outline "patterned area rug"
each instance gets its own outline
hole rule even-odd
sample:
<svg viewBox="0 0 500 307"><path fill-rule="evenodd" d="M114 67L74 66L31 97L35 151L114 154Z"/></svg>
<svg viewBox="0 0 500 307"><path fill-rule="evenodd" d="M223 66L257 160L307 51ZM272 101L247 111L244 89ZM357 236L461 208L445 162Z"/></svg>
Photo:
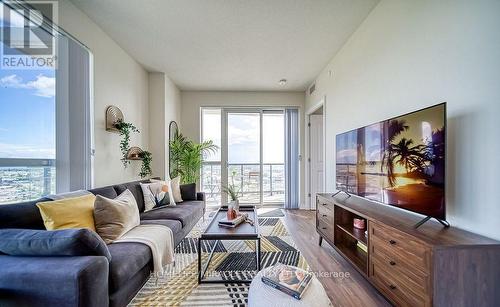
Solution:
<svg viewBox="0 0 500 307"><path fill-rule="evenodd" d="M262 213L258 212L258 217L284 217L284 214L281 209L275 209L270 211L264 212Z"/></svg>
<svg viewBox="0 0 500 307"><path fill-rule="evenodd" d="M130 306L246 306L249 285L241 284L207 284L197 285L197 239L202 229L208 226L210 218L206 218L204 222L200 221L175 250L175 265L167 265L165 276L158 278L152 276L131 303ZM305 269L309 269L308 265L302 256L285 227L281 218L259 218L259 222L261 237L261 247L262 269L278 262L296 266ZM216 249L209 268L207 272L207 276L223 278L236 275L250 278L254 276L255 260L255 241L220 241ZM208 257L209 246L205 245L201 247L204 253L202 257L204 264Z"/></svg>

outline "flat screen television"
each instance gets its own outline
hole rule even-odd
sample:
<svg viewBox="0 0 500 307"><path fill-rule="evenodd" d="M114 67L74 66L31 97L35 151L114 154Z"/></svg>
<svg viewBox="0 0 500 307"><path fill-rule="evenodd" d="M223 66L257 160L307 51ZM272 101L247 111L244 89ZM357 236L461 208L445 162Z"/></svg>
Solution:
<svg viewBox="0 0 500 307"><path fill-rule="evenodd" d="M425 215L427 220L432 217L437 219L444 224L445 214L446 108L446 104L442 103L424 109L389 119L340 134L336 135L336 186L337 190L362 197L396 207Z"/></svg>

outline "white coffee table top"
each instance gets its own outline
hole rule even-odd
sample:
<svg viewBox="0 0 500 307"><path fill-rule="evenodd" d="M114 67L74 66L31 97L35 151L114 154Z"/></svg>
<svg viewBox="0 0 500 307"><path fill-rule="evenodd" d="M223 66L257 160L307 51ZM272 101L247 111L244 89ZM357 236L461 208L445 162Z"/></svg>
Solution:
<svg viewBox="0 0 500 307"><path fill-rule="evenodd" d="M262 273L270 269L270 267L259 272L252 281L250 287L248 295L248 307L255 307L271 306L276 307L312 307L310 306L318 307L327 307L332 305L323 287L317 278L313 276L311 283L305 291L301 300L297 300L286 294L265 284L261 281Z"/></svg>

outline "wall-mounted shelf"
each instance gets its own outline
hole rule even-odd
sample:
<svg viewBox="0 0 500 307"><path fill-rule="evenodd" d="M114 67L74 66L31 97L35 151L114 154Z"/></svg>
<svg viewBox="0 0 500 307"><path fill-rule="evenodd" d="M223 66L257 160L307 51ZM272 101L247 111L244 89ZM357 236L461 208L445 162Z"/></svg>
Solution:
<svg viewBox="0 0 500 307"><path fill-rule="evenodd" d="M135 146L129 149L127 155L127 160L142 160L141 155L141 153L144 151L140 148Z"/></svg>
<svg viewBox="0 0 500 307"><path fill-rule="evenodd" d="M107 107L106 112L106 120L105 118L106 124L106 131L114 132L118 133L120 131L114 127L115 124L120 121L124 122L124 117L122 111L117 107L112 105Z"/></svg>

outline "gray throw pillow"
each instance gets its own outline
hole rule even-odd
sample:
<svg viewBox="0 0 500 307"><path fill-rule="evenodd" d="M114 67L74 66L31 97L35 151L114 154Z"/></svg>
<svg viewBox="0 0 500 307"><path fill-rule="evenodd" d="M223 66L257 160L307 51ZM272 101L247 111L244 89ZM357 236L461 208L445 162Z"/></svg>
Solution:
<svg viewBox="0 0 500 307"><path fill-rule="evenodd" d="M94 205L94 219L96 230L100 237L108 244L118 239L127 232L140 224L140 219L138 207L135 199L131 191L128 189L114 199L110 199L99 195L97 195Z"/></svg>

